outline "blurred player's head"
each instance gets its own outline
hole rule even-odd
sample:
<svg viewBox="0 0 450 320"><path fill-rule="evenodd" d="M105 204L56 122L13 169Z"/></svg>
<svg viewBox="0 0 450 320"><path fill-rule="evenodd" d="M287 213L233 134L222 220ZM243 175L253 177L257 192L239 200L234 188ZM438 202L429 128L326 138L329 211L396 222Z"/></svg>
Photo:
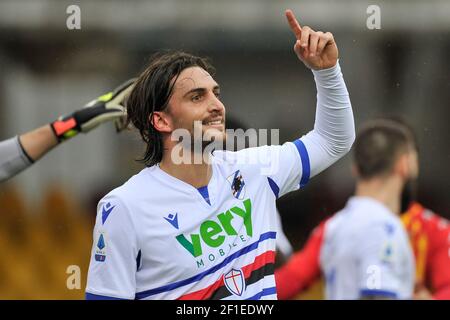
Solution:
<svg viewBox="0 0 450 320"><path fill-rule="evenodd" d="M407 211L411 205L416 199L417 195L418 183L418 174L420 166L418 160L416 160L417 166L417 174L415 177L411 177L404 186L401 197L401 212L403 213ZM417 137L414 130L412 126L403 119L398 117L393 117L389 119L394 121L404 128L408 132L408 136L411 140L417 154L419 153L419 146Z"/></svg>
<svg viewBox="0 0 450 320"><path fill-rule="evenodd" d="M415 187L419 171L417 145L415 136L411 128L403 121L396 119L379 119L367 122L361 129L356 139L354 147L354 164L357 177L359 181L367 181L376 179L381 180L395 177L401 181L403 186L402 193L401 213L405 211L414 197L415 193Z"/></svg>
<svg viewBox="0 0 450 320"><path fill-rule="evenodd" d="M207 133L215 139L225 139L225 108L219 98L220 88L212 76L214 69L205 59L182 52L168 52L158 54L152 57L149 65L139 77L127 101L127 108L128 118L139 131L147 147L143 160L147 166L151 166L161 161L163 156L163 150L169 147L164 143L169 143L171 134L178 129L186 129L194 138L194 123L201 124L202 138Z"/></svg>

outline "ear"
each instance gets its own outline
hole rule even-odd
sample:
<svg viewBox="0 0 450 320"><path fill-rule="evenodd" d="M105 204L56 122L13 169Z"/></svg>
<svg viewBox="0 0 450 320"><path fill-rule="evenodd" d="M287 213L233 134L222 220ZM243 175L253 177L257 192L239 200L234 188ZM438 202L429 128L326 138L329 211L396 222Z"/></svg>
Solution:
<svg viewBox="0 0 450 320"><path fill-rule="evenodd" d="M409 155L407 154L401 154L398 158L395 164L394 168L394 172L402 177L406 179L409 175L410 167L410 163Z"/></svg>
<svg viewBox="0 0 450 320"><path fill-rule="evenodd" d="M162 133L168 133L172 132L173 128L172 127L172 122L170 117L167 113L160 111L154 111L151 116L149 120L156 130Z"/></svg>
<svg viewBox="0 0 450 320"><path fill-rule="evenodd" d="M418 154L416 150L412 150L414 151L410 152L409 161L410 170L409 174L410 174L412 178L417 178L419 174L419 163Z"/></svg>

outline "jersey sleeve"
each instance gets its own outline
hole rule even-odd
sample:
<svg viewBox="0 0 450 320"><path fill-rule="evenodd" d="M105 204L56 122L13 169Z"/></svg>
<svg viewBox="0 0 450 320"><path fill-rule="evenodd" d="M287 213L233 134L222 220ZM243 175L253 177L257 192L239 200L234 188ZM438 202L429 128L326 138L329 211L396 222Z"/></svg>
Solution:
<svg viewBox="0 0 450 320"><path fill-rule="evenodd" d="M322 70L313 70L317 91L317 101L314 128L304 136L292 142L288 142L280 146L267 146L248 149L243 154L264 165L261 173L267 176L270 186L277 197L298 189L306 185L310 178L316 175L334 163L349 151L355 138L355 130L353 113L349 96L339 64L338 62L334 67Z"/></svg>
<svg viewBox="0 0 450 320"><path fill-rule="evenodd" d="M450 223L446 219L436 216L435 225L431 234L430 232L429 255L427 261L428 278L433 290L433 299L441 299L450 300Z"/></svg>
<svg viewBox="0 0 450 320"><path fill-rule="evenodd" d="M319 259L324 230L325 222L322 222L319 226L315 228L302 249L294 254L288 262L282 267L275 271L275 275L277 287L277 294L279 299L282 300L290 299L294 297L314 282L320 275L320 270Z"/></svg>
<svg viewBox="0 0 450 320"><path fill-rule="evenodd" d="M289 192L297 190L301 187L305 186L309 180L309 160L306 151L302 154L299 153L295 144L287 141L284 145L278 146L262 147L267 149L263 150L262 160L267 162L262 168L262 173L267 175L267 181L272 190L277 198L280 197ZM263 156L267 152L267 157Z"/></svg>
<svg viewBox="0 0 450 320"><path fill-rule="evenodd" d="M17 136L0 142L0 182L7 180L31 165L33 162L23 149L20 143L19 137Z"/></svg>
<svg viewBox="0 0 450 320"><path fill-rule="evenodd" d="M402 279L399 271L404 268L403 263L405 263L402 258L404 254L402 251L408 246L407 239L399 236L400 230L395 230L402 226L396 226L389 222L379 222L358 236L355 241L357 241L357 274L359 281L360 298L368 298L372 297L396 299L401 297L401 291Z"/></svg>
<svg viewBox="0 0 450 320"><path fill-rule="evenodd" d="M116 196L106 196L98 204L97 216L93 234L93 243L87 282L86 293L86 299L135 299L136 285L135 277L137 269L137 263L138 249L136 232L130 215L125 205Z"/></svg>
<svg viewBox="0 0 450 320"><path fill-rule="evenodd" d="M349 151L355 139L355 129L353 113L349 94L338 62L334 67L322 70L313 70L314 77L317 91L317 101L314 128L309 132L298 140L294 141L300 154L307 153L310 164L310 177L313 177L332 165Z"/></svg>
<svg viewBox="0 0 450 320"><path fill-rule="evenodd" d="M306 152L302 159L294 143L287 142L282 145L266 146L257 147L244 149L235 153L235 161L242 164L249 165L258 170L257 174L261 175L265 181L270 187L277 198L291 191L297 190L308 182L309 178L309 164Z"/></svg>

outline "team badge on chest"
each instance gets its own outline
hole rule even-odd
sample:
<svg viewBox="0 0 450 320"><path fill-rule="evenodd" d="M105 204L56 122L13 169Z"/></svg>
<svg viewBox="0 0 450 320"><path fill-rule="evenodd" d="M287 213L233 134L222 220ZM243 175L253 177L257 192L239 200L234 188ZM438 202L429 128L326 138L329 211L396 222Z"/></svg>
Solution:
<svg viewBox="0 0 450 320"><path fill-rule="evenodd" d="M242 175L239 169L235 172L226 179L230 183L231 187L232 195L236 198L240 200L244 199L246 189L244 180Z"/></svg>

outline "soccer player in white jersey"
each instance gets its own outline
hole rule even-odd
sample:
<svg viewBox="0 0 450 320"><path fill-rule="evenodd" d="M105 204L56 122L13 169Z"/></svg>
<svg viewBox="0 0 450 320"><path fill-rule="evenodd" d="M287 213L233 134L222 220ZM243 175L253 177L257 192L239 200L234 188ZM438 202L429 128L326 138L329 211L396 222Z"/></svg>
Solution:
<svg viewBox="0 0 450 320"><path fill-rule="evenodd" d="M285 14L296 37L294 50L300 60L313 72L318 92L314 129L300 139L277 146L267 146L243 149L237 152L218 150L208 153L205 161L196 164L174 161L173 152L180 145L171 138L174 131L182 129L193 134L195 121L201 121L203 132L215 132L215 139L225 139L225 108L220 99L220 88L211 75L212 68L204 59L180 52L163 53L154 57L147 68L140 76L127 101L128 118L139 131L146 145L146 152L143 158L147 167L118 188L106 195L99 203L86 291L86 299L276 299L276 286L273 273L276 232L276 198L305 185L309 179L328 167L349 151L355 136L353 115L349 98L338 61L338 49L331 33L317 32L306 26L301 27L289 9ZM182 154L191 160L199 154L183 145ZM199 152L204 155L207 145Z"/></svg>
<svg viewBox="0 0 450 320"><path fill-rule="evenodd" d="M407 234L400 220L402 192L418 176L418 162L416 146L409 130L397 121L383 119L370 121L361 130L357 137L354 148L354 169L357 179L355 195L349 199L345 207L326 222L320 255L320 265L326 281L326 299L411 299L413 294L415 270L414 258Z"/></svg>

